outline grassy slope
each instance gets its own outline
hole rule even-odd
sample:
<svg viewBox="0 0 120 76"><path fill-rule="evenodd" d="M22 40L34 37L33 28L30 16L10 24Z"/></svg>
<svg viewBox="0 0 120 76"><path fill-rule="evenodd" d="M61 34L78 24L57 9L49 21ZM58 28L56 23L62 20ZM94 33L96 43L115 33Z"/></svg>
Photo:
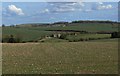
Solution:
<svg viewBox="0 0 120 76"><path fill-rule="evenodd" d="M45 38L41 40L38 41L41 42L51 42L49 43L56 42L68 42L68 40L58 39L59 38L54 38L50 37L52 38Z"/></svg>
<svg viewBox="0 0 120 76"><path fill-rule="evenodd" d="M114 29L112 24L98 23L74 23L72 24L68 24L72 26L61 27L63 26L53 27L26 27L14 28L10 27L12 28L8 27L6 27L2 28L2 33L3 37L7 35L13 34L14 35L19 35L22 39L24 41L29 41L39 39L41 36L46 35L53 33L54 33L56 32L44 31L47 30L78 30L89 31L93 32L100 31L116 31L119 29L115 28L117 25L114 25Z"/></svg>
<svg viewBox="0 0 120 76"><path fill-rule="evenodd" d="M94 40L88 41L91 42L118 42L119 38L113 38L111 39L106 39Z"/></svg>
<svg viewBox="0 0 120 76"><path fill-rule="evenodd" d="M117 73L117 64L118 54L117 50L118 47L117 42L82 42L72 43L65 42L61 43L37 43L13 44L3 44L3 74L17 74L24 73L33 74L38 73L36 74L43 73L66 73L82 74L95 73L100 73L98 74L104 73L104 74L108 73L110 74Z"/></svg>
<svg viewBox="0 0 120 76"><path fill-rule="evenodd" d="M77 36L72 35L68 35L66 38L66 39L71 40L79 40L81 38L85 39L92 38L96 39L99 38L110 38L111 36L111 34L81 34L79 35L75 35Z"/></svg>
<svg viewBox="0 0 120 76"><path fill-rule="evenodd" d="M14 28L10 27L12 28L8 27L4 27L6 28L2 28L2 33L3 37L7 35L12 35L10 34L19 36L24 40L22 41L27 41L39 39L40 37L46 35L51 34L51 32L44 31L32 30L25 28Z"/></svg>
<svg viewBox="0 0 120 76"><path fill-rule="evenodd" d="M42 27L43 28L39 27L31 28L28 29L41 30L47 30L45 29L50 30L78 30L82 31L80 30L85 31L93 32L100 31L118 31L117 24L113 25L112 24L100 23L75 23L71 24L68 24L71 26L61 27L63 26L53 27L46 27L48 28ZM114 26L114 27L113 28L113 26Z"/></svg>

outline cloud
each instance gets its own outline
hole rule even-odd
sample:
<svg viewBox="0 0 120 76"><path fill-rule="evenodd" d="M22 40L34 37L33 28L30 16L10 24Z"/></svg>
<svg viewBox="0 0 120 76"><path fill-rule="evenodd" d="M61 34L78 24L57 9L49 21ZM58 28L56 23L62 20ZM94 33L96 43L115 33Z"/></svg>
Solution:
<svg viewBox="0 0 120 76"><path fill-rule="evenodd" d="M110 4L106 5L105 4L101 2L97 2L99 3L93 4L92 9L93 10L101 10L112 9L114 7Z"/></svg>
<svg viewBox="0 0 120 76"><path fill-rule="evenodd" d="M21 8L19 8L14 5L10 5L9 4L8 9L11 13L15 13L17 15L24 15L24 14Z"/></svg>
<svg viewBox="0 0 120 76"><path fill-rule="evenodd" d="M83 2L79 1L78 4L83 7L85 6Z"/></svg>
<svg viewBox="0 0 120 76"><path fill-rule="evenodd" d="M98 2L92 3L92 6L88 7L87 3L79 1L75 2L50 2L49 5L53 8L49 9L49 11L54 13L58 12L56 13L67 12L72 12L77 11L90 12L96 10L104 10L111 9L114 7L110 4L105 4L102 2Z"/></svg>
<svg viewBox="0 0 120 76"><path fill-rule="evenodd" d="M52 11L55 12L71 12L75 11L75 8L66 6L63 6L56 8Z"/></svg>
<svg viewBox="0 0 120 76"><path fill-rule="evenodd" d="M81 2L48 2L48 7L50 7L48 10L53 13L58 13L67 12L71 12L78 11L85 5Z"/></svg>
<svg viewBox="0 0 120 76"><path fill-rule="evenodd" d="M112 5L103 5L98 7L99 10L106 9L111 9L112 7Z"/></svg>
<svg viewBox="0 0 120 76"><path fill-rule="evenodd" d="M91 12L93 10L89 9L86 9L82 11L86 12Z"/></svg>
<svg viewBox="0 0 120 76"><path fill-rule="evenodd" d="M46 8L46 9L43 10L39 13L49 13L50 11L50 10Z"/></svg>
<svg viewBox="0 0 120 76"><path fill-rule="evenodd" d="M102 2L98 2L98 4L102 5L104 3Z"/></svg>

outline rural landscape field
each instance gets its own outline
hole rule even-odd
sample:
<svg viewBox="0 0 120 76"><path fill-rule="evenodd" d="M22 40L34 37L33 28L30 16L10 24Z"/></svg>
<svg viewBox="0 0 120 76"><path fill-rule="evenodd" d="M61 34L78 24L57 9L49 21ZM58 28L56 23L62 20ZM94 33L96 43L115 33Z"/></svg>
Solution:
<svg viewBox="0 0 120 76"><path fill-rule="evenodd" d="M117 42L83 42L69 43L63 42L65 43L34 43L16 44L3 44L3 70L2 68L3 74L117 74L118 72L118 48Z"/></svg>
<svg viewBox="0 0 120 76"><path fill-rule="evenodd" d="M118 41L120 37L119 24L120 24L116 19L116 3L88 3L73 2L62 4L64 3L48 3L32 3L34 4L28 3L18 3L20 2L12 3L3 3L4 8L3 13L3 23L0 27L1 30L2 28L2 35L0 38L2 46L2 74L118 74ZM83 10L81 11L80 9L87 8L83 6L85 5L88 7L92 6L92 5L96 4L100 7L97 8L95 7L90 10ZM36 11L39 5L41 12ZM106 10L108 10L110 15L106 14ZM31 7L31 9L30 10L26 7ZM80 15L80 13L84 15L84 16ZM24 5L20 7L20 5ZM70 9L74 7L74 9ZM91 12L91 14L89 13L87 12ZM91 19L87 18L90 17ZM26 9L27 11L24 10ZM93 15L96 14L95 16Z"/></svg>
<svg viewBox="0 0 120 76"><path fill-rule="evenodd" d="M3 58L3 68L2 70L3 74L117 74L118 72L118 38L111 38L112 35L108 33L107 35L106 33L108 32L118 31L117 25L116 23L114 27L112 24L97 23L100 24L98 25L95 23L88 23L78 25L78 22L77 25L69 25L64 28L63 26L53 26L49 27L39 26L35 27L27 26L26 27L22 26L6 27L8 26L2 28L3 30L3 38L6 34L7 37L12 34L16 37L21 34L20 38L19 38L21 42L17 43L4 43L2 44L3 54L2 52ZM91 33L93 34L85 33L73 32L66 32L63 30L78 30L78 27L85 29L83 30L88 29L87 26L89 26L89 30L91 32L97 32L99 31L95 29L97 26L101 26L101 29L99 28L100 31L104 31L105 33L106 34L97 34ZM66 34L65 39L64 38L62 39L57 37L51 36L51 34L55 34L56 32L52 31L49 32L44 30L52 30L62 30L64 31L63 32L59 31L57 33ZM77 33L77 35L69 35L72 33ZM105 28L103 29L102 27L106 27L109 26L109 28ZM25 42L22 42L22 38L23 40ZM91 28L90 25L90 24L91 24ZM79 40L82 39L84 40Z"/></svg>

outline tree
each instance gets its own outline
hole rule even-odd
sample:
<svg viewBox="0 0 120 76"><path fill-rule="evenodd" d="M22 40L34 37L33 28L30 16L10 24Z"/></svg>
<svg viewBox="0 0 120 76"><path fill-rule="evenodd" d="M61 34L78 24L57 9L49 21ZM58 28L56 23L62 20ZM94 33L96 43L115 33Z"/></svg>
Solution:
<svg viewBox="0 0 120 76"><path fill-rule="evenodd" d="M7 36L3 36L2 39L2 43L6 43L4 42L11 43L19 43L24 42L22 40L22 36L20 35L12 36L14 35L5 35Z"/></svg>
<svg viewBox="0 0 120 76"><path fill-rule="evenodd" d="M62 39L65 39L67 35L65 34L60 34L62 35L58 38Z"/></svg>
<svg viewBox="0 0 120 76"><path fill-rule="evenodd" d="M10 27L15 27L15 25L10 25Z"/></svg>
<svg viewBox="0 0 120 76"><path fill-rule="evenodd" d="M15 39L14 39L13 35L10 35L10 37L8 41L8 43L15 43Z"/></svg>
<svg viewBox="0 0 120 76"><path fill-rule="evenodd" d="M111 38L120 38L120 32L114 32L111 34Z"/></svg>
<svg viewBox="0 0 120 76"><path fill-rule="evenodd" d="M5 27L5 24L2 24L2 27Z"/></svg>

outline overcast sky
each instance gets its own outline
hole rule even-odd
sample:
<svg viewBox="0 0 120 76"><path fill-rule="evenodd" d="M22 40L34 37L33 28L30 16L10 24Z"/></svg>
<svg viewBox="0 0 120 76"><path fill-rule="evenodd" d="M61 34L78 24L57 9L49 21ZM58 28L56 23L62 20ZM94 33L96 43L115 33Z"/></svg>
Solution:
<svg viewBox="0 0 120 76"><path fill-rule="evenodd" d="M117 21L118 19L118 2L3 2L2 4L2 8L0 8L0 12L2 9L2 23L7 25L14 24L33 23L48 23L62 21L66 21L83 20L106 20Z"/></svg>

